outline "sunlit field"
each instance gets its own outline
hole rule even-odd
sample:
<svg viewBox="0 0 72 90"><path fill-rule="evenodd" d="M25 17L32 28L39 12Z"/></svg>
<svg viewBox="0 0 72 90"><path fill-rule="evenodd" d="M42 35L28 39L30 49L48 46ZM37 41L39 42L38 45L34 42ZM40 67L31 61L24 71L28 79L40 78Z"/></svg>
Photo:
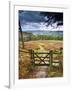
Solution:
<svg viewBox="0 0 72 90"><path fill-rule="evenodd" d="M32 49L37 52L42 51L44 51L53 50L55 53L56 49L58 53L59 49L63 47L63 42L59 40L38 40L36 41L28 41L24 43L24 49L20 48L22 47L22 43L20 41L19 44L19 50L22 50L22 52L19 52L19 77L20 79L27 78L39 78L44 77L42 78L47 77L62 77L63 75L63 66L61 65L60 67L56 66L57 67L53 66L50 70L50 67L48 66L34 66L32 65L30 57L31 57L29 53L28 52L29 49ZM55 60L61 60L59 61L63 62L63 53L56 55L53 56L54 61Z"/></svg>

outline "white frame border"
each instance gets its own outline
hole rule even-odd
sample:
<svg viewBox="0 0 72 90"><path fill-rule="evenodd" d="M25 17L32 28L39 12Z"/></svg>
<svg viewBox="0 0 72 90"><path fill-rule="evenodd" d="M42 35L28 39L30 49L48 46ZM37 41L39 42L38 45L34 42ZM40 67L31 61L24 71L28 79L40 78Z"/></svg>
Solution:
<svg viewBox="0 0 72 90"><path fill-rule="evenodd" d="M10 69L9 73L10 71L10 79L9 77L10 81L9 79L10 88L15 87L13 86L17 87L19 86L15 84L18 82L18 80L17 81L16 83L15 79L16 81L16 75L15 77L16 73L15 69L16 71L15 66L15 62L14 64L15 60L14 62L15 58L15 51L14 53L15 49L15 37L16 33L14 32L15 28L15 21L14 23L15 16L14 11L15 13L15 6L19 5L28 6L32 6L32 5L33 4L28 5L30 4L27 4L19 2L10 2L9 5L9 15L10 13L9 17L10 16L9 18L10 22L9 20L10 25L9 26L10 32L9 36L10 34L10 41L9 39L10 45L10 60L9 65ZM52 8L59 8L60 10L60 8L68 10L69 13L69 6L63 5L58 5L60 4L54 5L56 4L52 5L54 4L49 4L49 7L48 7L45 5L39 5L35 6L37 5L33 5L34 7L38 7L41 6L39 7L44 7L44 6L48 8L50 7L50 8L54 7ZM68 76L66 77L64 82L63 83L61 82L58 84L63 85L69 85L70 81L70 79L69 77L68 79L69 75L68 73ZM27 86L31 87L33 86L32 84L32 86L25 83L29 83L28 82L30 83L32 80L31 79L29 80L24 80L25 84L27 85L22 87L29 87ZM45 83L46 85L43 86L48 86L47 85L47 82L44 81L44 83L42 84L43 83L39 84L38 82L37 86L41 85L42 87L43 85ZM48 85L49 86L54 86L55 84L53 81L53 85L52 82L49 82L52 83ZM39 79L39 81L38 79L37 82L41 81L42 82L43 79ZM66 34L66 37L68 33L69 35L69 33L67 30L65 34ZM67 63L69 63L67 67L68 67L68 71L69 69L70 65L69 67L70 62ZM66 52L68 50L69 52L68 47L67 49L67 50L65 48L65 50ZM69 36L68 39L66 38L65 40L69 40ZM69 46L66 46L68 45L67 42L66 43L67 45L65 46L67 47ZM68 19L67 17L67 21L70 21ZM66 31L67 29L69 27L66 27ZM37 80L34 80L32 81L34 82ZM52 80L55 81L55 79ZM69 73L70 73L71 72L67 72ZM21 83L19 80L20 83L19 84ZM66 54L67 56L67 53Z"/></svg>

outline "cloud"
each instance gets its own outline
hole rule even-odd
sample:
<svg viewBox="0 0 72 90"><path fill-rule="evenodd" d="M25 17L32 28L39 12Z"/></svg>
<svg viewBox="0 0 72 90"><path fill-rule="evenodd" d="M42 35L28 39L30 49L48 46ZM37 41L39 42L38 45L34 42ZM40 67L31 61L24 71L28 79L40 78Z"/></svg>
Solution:
<svg viewBox="0 0 72 90"><path fill-rule="evenodd" d="M62 31L63 30L63 26L58 26L56 29L55 25L57 24L54 24L54 28L55 27L54 29L51 25L47 26L46 23L43 22L39 23L35 23L33 22L29 23L29 22L24 25L22 25L22 30L24 31L28 31L26 30L31 31L37 31L35 30L44 31Z"/></svg>
<svg viewBox="0 0 72 90"><path fill-rule="evenodd" d="M40 14L40 12L36 11L21 11L20 9L19 15L20 23L21 21L21 26L23 31L28 31L26 30L30 31L34 30L33 31L39 30L43 31L41 30L46 31L62 31L63 29L63 25L60 25L57 27L58 22L53 23L53 21L51 21L51 25L48 26L48 22L44 22L48 20L48 17Z"/></svg>
<svg viewBox="0 0 72 90"><path fill-rule="evenodd" d="M26 22L41 22L45 21L45 19L43 15L40 15L40 12L36 11L24 11L21 13L19 13L19 17L23 25L24 20Z"/></svg>

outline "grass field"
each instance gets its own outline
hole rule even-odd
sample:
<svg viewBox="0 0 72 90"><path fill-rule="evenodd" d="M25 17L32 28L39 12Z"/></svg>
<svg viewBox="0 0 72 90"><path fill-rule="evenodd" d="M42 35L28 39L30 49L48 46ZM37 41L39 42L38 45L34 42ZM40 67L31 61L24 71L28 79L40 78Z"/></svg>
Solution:
<svg viewBox="0 0 72 90"><path fill-rule="evenodd" d="M53 49L60 49L58 48L63 47L63 42L58 40L38 40L36 41L29 41L24 43L25 49L31 49L29 48L34 49L35 49L39 48L39 45L42 44L42 47L46 50L51 49L55 50ZM20 45L21 47L21 43L20 41Z"/></svg>
<svg viewBox="0 0 72 90"><path fill-rule="evenodd" d="M36 41L30 41L24 42L24 49L20 49L22 48L22 44L23 43L19 42L19 50L23 50L25 52L19 52L19 79L32 78L48 77L62 77L63 75L63 64L60 68L56 67L52 67L51 71L49 67L42 67L44 66L40 67L36 67L38 66L34 67L31 62L30 55L28 52L29 49L32 49L37 52L40 51L46 51L50 50L57 51L61 48L63 48L63 41L57 40L38 40ZM59 55L55 55L54 54L53 59L57 60L61 60L63 63L63 53Z"/></svg>

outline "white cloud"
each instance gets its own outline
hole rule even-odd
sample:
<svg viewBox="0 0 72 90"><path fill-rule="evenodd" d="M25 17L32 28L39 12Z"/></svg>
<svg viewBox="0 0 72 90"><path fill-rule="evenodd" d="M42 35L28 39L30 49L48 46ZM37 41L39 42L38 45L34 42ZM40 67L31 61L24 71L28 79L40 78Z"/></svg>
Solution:
<svg viewBox="0 0 72 90"><path fill-rule="evenodd" d="M25 31L29 30L27 31L31 30L29 31L36 30L34 31L39 30L43 31L41 30L49 31L62 31L63 30L63 26L58 26L58 28L55 22L51 27L51 25L47 26L47 23L41 22L42 23L38 23L30 22L32 23L28 22L24 25L22 25L22 30Z"/></svg>
<svg viewBox="0 0 72 90"><path fill-rule="evenodd" d="M48 18L49 17L45 16L45 20L48 20Z"/></svg>

